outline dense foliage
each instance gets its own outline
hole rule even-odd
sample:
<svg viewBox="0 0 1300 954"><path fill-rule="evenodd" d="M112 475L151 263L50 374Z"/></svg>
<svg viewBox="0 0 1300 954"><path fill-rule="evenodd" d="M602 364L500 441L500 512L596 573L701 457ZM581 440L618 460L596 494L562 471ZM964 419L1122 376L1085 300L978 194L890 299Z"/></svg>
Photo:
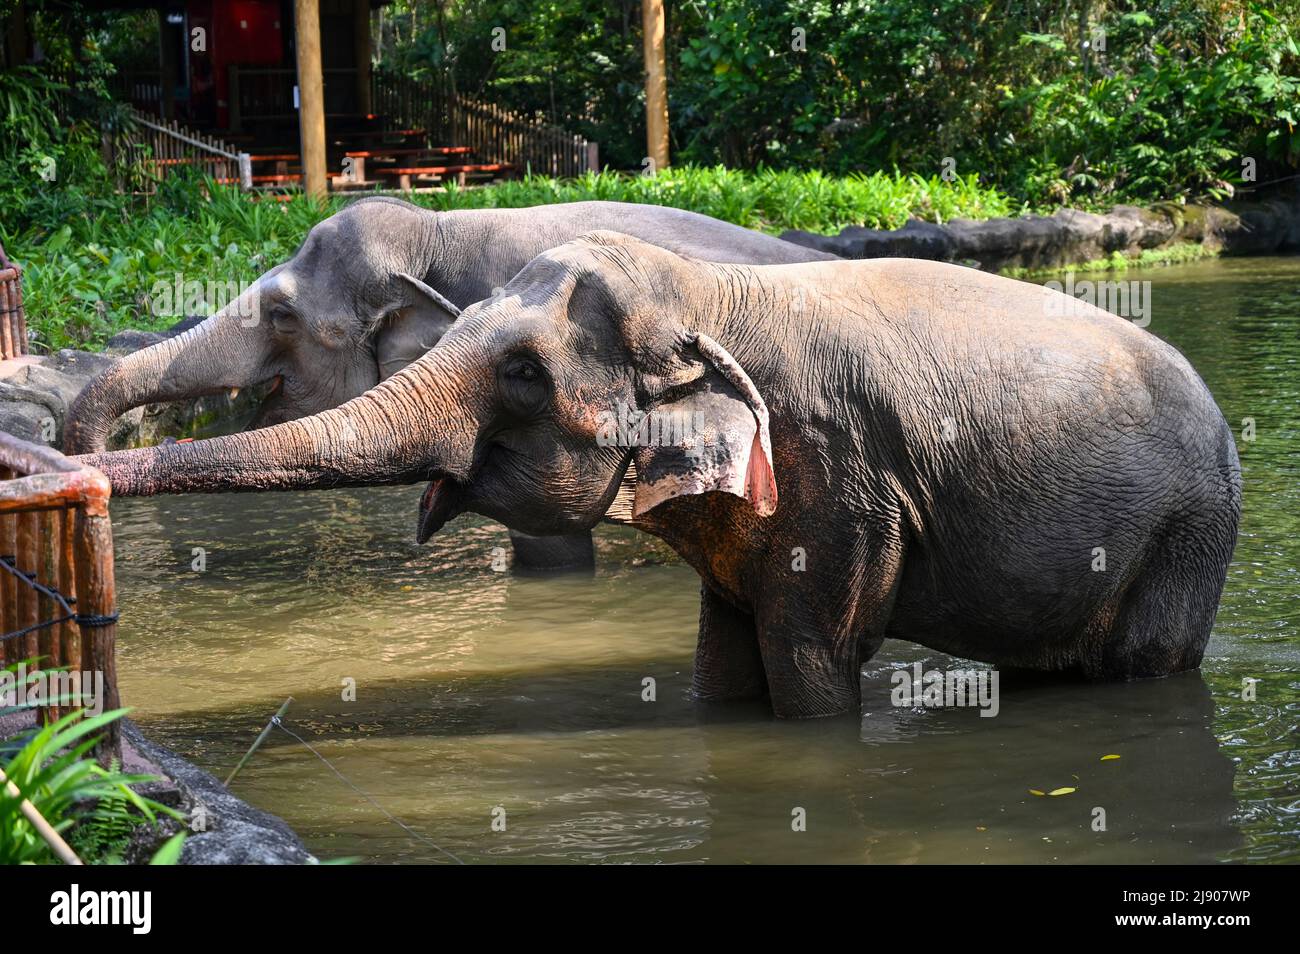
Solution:
<svg viewBox="0 0 1300 954"><path fill-rule="evenodd" d="M124 327L166 327L173 319L152 317L147 305L158 282L170 285L178 274L190 279L250 280L291 255L311 226L349 200L336 196L324 208L300 196L286 202L255 201L231 188L179 178L168 180L146 208L125 197L86 199L78 210L59 192L37 192L0 220L0 237L12 258L23 264L28 316L37 351L98 344ZM654 178L602 172L565 182L538 176L490 187L411 196L414 201L435 208L515 207L588 199L638 201L690 209L750 227L772 231L793 228L832 233L849 223L898 228L911 216L941 221L961 216L979 218L1013 213L1015 207L1000 192L979 186L974 176L952 181L886 174L831 177L815 172L746 172L679 166Z"/></svg>
<svg viewBox="0 0 1300 954"><path fill-rule="evenodd" d="M1300 96L1300 5L1291 0L1266 5L1235 0L1009 0L930 0L683 0L668 6L669 92L674 151L677 159L746 168L764 165L836 172L898 168L930 177L944 168L944 160L1034 204L1070 201L1083 204L1221 194L1241 179L1243 157L1257 160L1257 179L1293 172L1300 159L1296 111ZM604 159L621 168L637 168L644 153L639 4L582 0L444 0L430 5L401 0L388 13L384 57L395 68L441 76L457 88L527 112L541 113L601 142ZM505 30L506 49L493 49L493 29Z"/></svg>
<svg viewBox="0 0 1300 954"><path fill-rule="evenodd" d="M772 232L791 227L830 233L850 224L897 228L911 215L930 220L1001 215L1065 202L1095 208L1121 201L1222 195L1241 183L1243 158L1255 161L1256 182L1293 175L1300 158L1296 32L1300 31L1300 0L1264 5L1236 0L1077 0L1065 6L1032 0L934 0L923 6L897 0L684 0L667 5L674 168L655 178L604 173L567 183L538 178L417 198L441 207L516 206L593 197L670 204ZM73 5L31 1L34 28L48 57L41 69L0 70L0 160L11 174L0 178L0 240L24 268L36 349L98 345L121 327L161 324L144 307L157 282L185 277L248 280L290 255L308 228L331 210L300 200L271 204L181 179L145 202L121 194L139 168L107 169L99 153L100 131L125 122L105 90L113 69L140 66L154 12L75 12ZM553 119L600 141L603 160L615 167L638 169L644 149L640 6L635 0L439 0L429 4L400 0L377 11L381 66Z"/></svg>
<svg viewBox="0 0 1300 954"><path fill-rule="evenodd" d="M54 853L21 808L24 798L72 847L88 863L119 863L131 835L140 825L156 823L160 817L182 818L175 810L136 793L131 786L154 780L151 776L124 774L115 767L105 768L96 763L91 751L102 728L123 716L126 710L115 710L91 716L78 709L53 722L0 740L0 766L18 794L0 785L0 865L56 863ZM157 853L153 863L176 863L184 837L178 833ZM19 707L0 707L0 715L16 712Z"/></svg>

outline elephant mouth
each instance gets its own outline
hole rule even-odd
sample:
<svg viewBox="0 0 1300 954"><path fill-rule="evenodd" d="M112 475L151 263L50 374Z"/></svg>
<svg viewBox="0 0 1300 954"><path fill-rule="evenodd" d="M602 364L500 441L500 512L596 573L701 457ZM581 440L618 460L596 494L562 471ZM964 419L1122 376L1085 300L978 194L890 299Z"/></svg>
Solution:
<svg viewBox="0 0 1300 954"><path fill-rule="evenodd" d="M440 474L434 476L421 498L417 530L417 543L423 544L449 521L459 513L459 507L464 495L464 487L449 476Z"/></svg>

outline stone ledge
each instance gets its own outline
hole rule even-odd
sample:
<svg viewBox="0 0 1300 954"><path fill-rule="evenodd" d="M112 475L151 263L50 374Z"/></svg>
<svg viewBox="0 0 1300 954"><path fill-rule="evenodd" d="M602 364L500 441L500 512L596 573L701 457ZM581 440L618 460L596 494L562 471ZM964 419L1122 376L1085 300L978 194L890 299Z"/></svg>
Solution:
<svg viewBox="0 0 1300 954"><path fill-rule="evenodd" d="M123 740L157 767L181 793L183 811L190 816L200 806L207 816L207 830L188 834L180 861L185 865L292 864L313 864L317 862L299 838L282 819L254 807L235 796L215 777L168 749L145 738L136 725L129 720L123 720Z"/></svg>
<svg viewBox="0 0 1300 954"><path fill-rule="evenodd" d="M202 319L187 318L165 332L125 331L108 340L105 352L87 352L65 349L46 356L26 356L0 362L0 431L28 440L61 448L68 407L89 381L126 354L145 348L188 329ZM255 414L258 398L255 389L247 389L233 402L227 395L211 395L192 400L138 407L120 417L108 437L107 447L111 450L156 444L168 437L200 436L237 430Z"/></svg>
<svg viewBox="0 0 1300 954"><path fill-rule="evenodd" d="M976 221L959 218L943 225L912 219L898 230L876 230L851 225L832 237L796 230L785 231L780 237L791 242L851 259L903 257L967 263L988 271L1016 268L1042 269L1062 267L1107 257L1116 252L1129 256L1183 242L1200 244L1209 251L1238 255L1262 255L1300 248L1300 196L1268 200L1235 202L1222 206L1159 204L1147 209L1121 205L1102 215L1064 208L1049 216L1032 215Z"/></svg>

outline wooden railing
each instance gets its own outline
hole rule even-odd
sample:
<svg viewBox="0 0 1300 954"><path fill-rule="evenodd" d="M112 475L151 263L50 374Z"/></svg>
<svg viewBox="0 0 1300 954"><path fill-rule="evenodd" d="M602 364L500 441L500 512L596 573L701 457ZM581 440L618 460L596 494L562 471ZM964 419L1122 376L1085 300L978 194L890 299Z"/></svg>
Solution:
<svg viewBox="0 0 1300 954"><path fill-rule="evenodd" d="M249 155L218 139L190 129L173 120L155 120L132 110L130 129L104 137L105 160L112 166L119 166L124 156L135 175L132 185L139 191L151 194L165 177L181 169L197 169L219 181L238 184L246 190L252 187L251 161Z"/></svg>
<svg viewBox="0 0 1300 954"><path fill-rule="evenodd" d="M477 158L484 162L504 162L540 175L571 177L599 169L598 145L564 130L536 120L531 120L496 106L457 96L449 102L453 144L472 146Z"/></svg>
<svg viewBox="0 0 1300 954"><path fill-rule="evenodd" d="M21 270L18 265L9 261L2 246L0 246L0 360L10 359L27 354L28 341L21 285Z"/></svg>
<svg viewBox="0 0 1300 954"><path fill-rule="evenodd" d="M112 532L108 510L111 487L106 477L94 468L82 467L54 450L0 432L0 665L25 665L27 677L42 670L63 669L76 678L48 679L49 684L69 691L41 701L40 717L50 720L78 707L112 709L119 707L115 657L117 620ZM105 728L100 759L120 758L120 729L115 721ZM80 695L84 674L93 674L91 685L102 679L103 698L93 699Z"/></svg>
<svg viewBox="0 0 1300 954"><path fill-rule="evenodd" d="M535 174L569 177L600 169L598 144L537 119L520 115L497 106L447 92L435 81L376 73L372 79L372 101L374 110L394 126L425 129L432 143L473 147L476 161L507 163L521 170L530 170Z"/></svg>

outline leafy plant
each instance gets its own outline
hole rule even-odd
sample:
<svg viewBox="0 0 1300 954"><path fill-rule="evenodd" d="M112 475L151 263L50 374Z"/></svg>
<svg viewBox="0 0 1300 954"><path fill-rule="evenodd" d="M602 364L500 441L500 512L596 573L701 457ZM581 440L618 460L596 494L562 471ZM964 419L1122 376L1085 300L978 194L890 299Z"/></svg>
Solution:
<svg viewBox="0 0 1300 954"><path fill-rule="evenodd" d="M121 773L116 767L103 768L90 756L100 730L126 713L121 708L90 717L79 709L48 725L27 731L0 749L5 773L19 792L18 798L9 793L8 786L0 787L0 864L48 863L55 860L50 849L20 809L22 797L28 799L57 832L64 833L76 825L75 843L86 853L87 860L113 860L130 830L143 822L154 823L160 814L180 819L175 810L138 794L130 786L151 780L150 776Z"/></svg>

